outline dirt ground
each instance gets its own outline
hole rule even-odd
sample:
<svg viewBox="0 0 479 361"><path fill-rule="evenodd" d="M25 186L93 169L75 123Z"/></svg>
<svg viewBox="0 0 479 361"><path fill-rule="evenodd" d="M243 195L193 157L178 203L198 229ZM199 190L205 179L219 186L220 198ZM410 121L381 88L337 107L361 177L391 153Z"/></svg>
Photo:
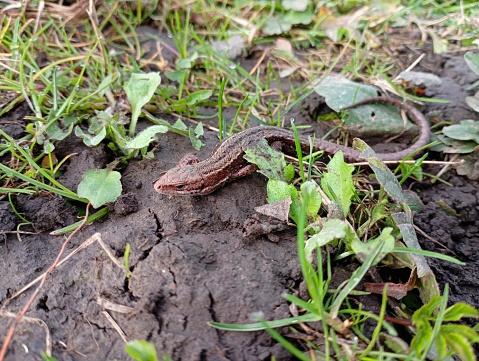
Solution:
<svg viewBox="0 0 479 361"><path fill-rule="evenodd" d="M67 247L68 254L95 233L99 233L104 243L121 262L127 242L131 245L130 262L132 277L126 279L124 271L114 264L97 241L88 246L51 274L26 316L43 320L51 335L54 356L61 360L128 360L123 339L110 321L109 316L119 325L127 340L144 339L155 343L159 355L169 355L175 360L269 360L273 355L278 360L290 360L290 355L265 332L244 333L222 332L207 325L208 321L232 323L250 323L251 313L261 311L267 320L291 317L288 305L281 296L285 293L300 290L301 274L296 253L295 230L291 228L277 233L280 242L274 243L265 238L243 238L243 222L254 214L254 208L265 203L265 178L258 174L245 177L206 197L168 197L154 192L152 182L164 171L174 166L182 155L192 151L189 139L173 134L161 135L155 160L133 160L122 174L123 193L128 195L102 220L87 227L77 235ZM442 289L447 282L451 286L450 302L463 301L479 308L479 259L476 251L479 246L479 184L458 176L451 171L442 177L454 186L426 181L410 185L424 202L423 212L415 215L415 224L438 244L418 234L422 248L452 255L466 262L464 267L434 260L429 260ZM0 265L3 275L0 279L0 304L4 305L9 298L48 268L58 253L64 238L49 236L48 232L76 221L75 207L52 195L22 196L14 198L15 205L35 226L20 229L39 233L22 235L22 243L12 234L5 235L0 245ZM477 119L477 115L465 105L466 87L478 79L467 67L461 55L425 59L418 70L433 72L441 78L442 86L428 90L428 96L451 100L447 105L426 105L423 111L427 114L441 112L444 119ZM75 190L84 172L93 168L103 168L108 160L108 152L103 148L89 149L73 136L57 148L59 160L71 152L79 153L62 168L61 184ZM6 360L41 360L40 353L46 349L46 327L38 322L22 322L15 335ZM13 136L21 134L26 108L19 107L0 123L0 127ZM290 116L311 124L310 117L319 104L319 96L309 96ZM0 230L12 231L19 222L5 199L0 202ZM31 295L32 288L13 300L3 311L18 312ZM208 145L198 152L200 158L207 157L216 143L215 133L207 132L204 142ZM4 339L11 320L4 316L0 320L0 338ZM136 212L124 215L121 210L123 204L132 205ZM459 216L447 215L441 202L455 210ZM128 307L113 310L106 302ZM441 154L431 154L431 158L441 159ZM438 169L427 169L432 173Z"/></svg>

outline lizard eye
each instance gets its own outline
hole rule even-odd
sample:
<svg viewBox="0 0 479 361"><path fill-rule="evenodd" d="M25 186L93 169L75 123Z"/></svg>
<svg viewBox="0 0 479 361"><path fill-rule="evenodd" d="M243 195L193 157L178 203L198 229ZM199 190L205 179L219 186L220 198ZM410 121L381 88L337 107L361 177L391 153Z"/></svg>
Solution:
<svg viewBox="0 0 479 361"><path fill-rule="evenodd" d="M184 184L180 184L175 186L177 190L183 190L185 186Z"/></svg>

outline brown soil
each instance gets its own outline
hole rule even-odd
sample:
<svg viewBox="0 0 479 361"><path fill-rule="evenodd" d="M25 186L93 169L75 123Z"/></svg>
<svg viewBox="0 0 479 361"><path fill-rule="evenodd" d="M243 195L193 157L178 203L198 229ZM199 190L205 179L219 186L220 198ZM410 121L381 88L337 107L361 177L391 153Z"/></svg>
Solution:
<svg viewBox="0 0 479 361"><path fill-rule="evenodd" d="M51 274L27 315L44 321L51 333L54 355L60 360L128 360L122 339L107 318L107 312L124 332L127 340L144 339L155 343L160 356L166 354L177 360L268 360L274 355L277 360L288 360L291 356L265 332L244 333L222 332L207 325L208 320L230 323L250 323L251 313L261 311L269 320L292 317L282 294L300 289L301 273L298 265L294 229L290 228L277 234L280 242L274 243L265 238L251 239L243 238L243 222L254 214L254 208L265 203L265 178L258 174L241 179L208 196L202 197L168 197L154 192L152 183L161 172L174 166L183 154L191 151L189 139L172 134L160 136L160 148L154 160L133 160L122 173L123 192L128 195L105 219L87 227L68 244L67 254L96 232L122 263L126 243L131 244L130 263L132 278L125 278L125 272L113 263L99 244L93 243ZM450 302L464 301L479 308L478 286L479 260L475 253L479 243L479 183L456 176L454 170L442 177L454 186L428 182L412 185L424 203L424 211L414 217L416 225L468 264L463 267L436 260L429 261L442 288L448 282L451 287ZM24 234L20 243L13 234L6 234L0 246L0 264L3 276L0 280L0 304L45 271L56 257L64 238L50 236L47 231L75 222L76 210L63 200L51 195L19 196L14 200L17 207L35 226L20 229L41 232L37 234ZM477 115L465 106L466 88L478 79L468 69L460 55L429 62L442 66L434 71L442 78L443 86L430 90L429 96L452 100L446 105L425 107L425 113L440 110L446 119L477 119ZM105 167L107 156L104 148L88 149L74 136L57 149L59 159L73 151L79 154L64 167L60 182L74 190L86 170ZM40 353L45 350L45 328L37 323L22 322L11 344L7 360L40 360ZM19 222L5 199L0 203L0 226L2 231L13 231ZM318 105L318 96L311 96L290 116L307 120ZM12 301L6 309L18 313L32 293L32 288ZM207 131L204 148L198 154L200 158L207 157L216 142L215 134ZM443 246L418 235L421 245L426 249L449 254ZM105 301L133 308L131 312L122 313L101 305ZM14 136L21 134L22 126L0 123L3 130ZM26 111L21 107L8 115L21 124ZM0 337L4 340L10 321L2 316L0 323ZM459 213L457 217L449 215L438 205L440 200Z"/></svg>

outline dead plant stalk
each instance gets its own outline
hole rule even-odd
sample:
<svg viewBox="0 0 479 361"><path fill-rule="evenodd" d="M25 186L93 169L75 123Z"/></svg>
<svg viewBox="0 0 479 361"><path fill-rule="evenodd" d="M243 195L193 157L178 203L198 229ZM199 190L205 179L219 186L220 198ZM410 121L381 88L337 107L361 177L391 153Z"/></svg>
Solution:
<svg viewBox="0 0 479 361"><path fill-rule="evenodd" d="M4 342L0 351L0 361L3 361L6 355L8 347L13 336L16 328L19 323L22 319L32 304L46 280L49 274L55 269L65 250L66 246L78 231L82 229L88 219L90 203L89 202L86 208L86 213L83 221L77 229L73 231L70 235L64 242L61 249L53 263L45 273L40 283L36 289L19 314L18 314L8 332Z"/></svg>

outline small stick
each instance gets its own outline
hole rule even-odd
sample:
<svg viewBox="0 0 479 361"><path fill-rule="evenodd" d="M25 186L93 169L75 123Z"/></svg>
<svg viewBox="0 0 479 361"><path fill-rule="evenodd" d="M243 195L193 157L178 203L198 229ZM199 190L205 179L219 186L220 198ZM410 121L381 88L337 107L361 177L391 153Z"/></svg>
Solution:
<svg viewBox="0 0 479 361"><path fill-rule="evenodd" d="M86 222L89 214L90 203L87 204L85 216L81 225L74 231L70 235L63 244L61 249L52 265L49 268L44 274L40 283L24 307L15 319L3 343L2 347L0 351L0 361L3 361L6 355L7 350L14 333L17 326L28 310L32 304L46 280L48 276L56 267L61 257L65 250L66 246L76 233L81 229L82 229Z"/></svg>

